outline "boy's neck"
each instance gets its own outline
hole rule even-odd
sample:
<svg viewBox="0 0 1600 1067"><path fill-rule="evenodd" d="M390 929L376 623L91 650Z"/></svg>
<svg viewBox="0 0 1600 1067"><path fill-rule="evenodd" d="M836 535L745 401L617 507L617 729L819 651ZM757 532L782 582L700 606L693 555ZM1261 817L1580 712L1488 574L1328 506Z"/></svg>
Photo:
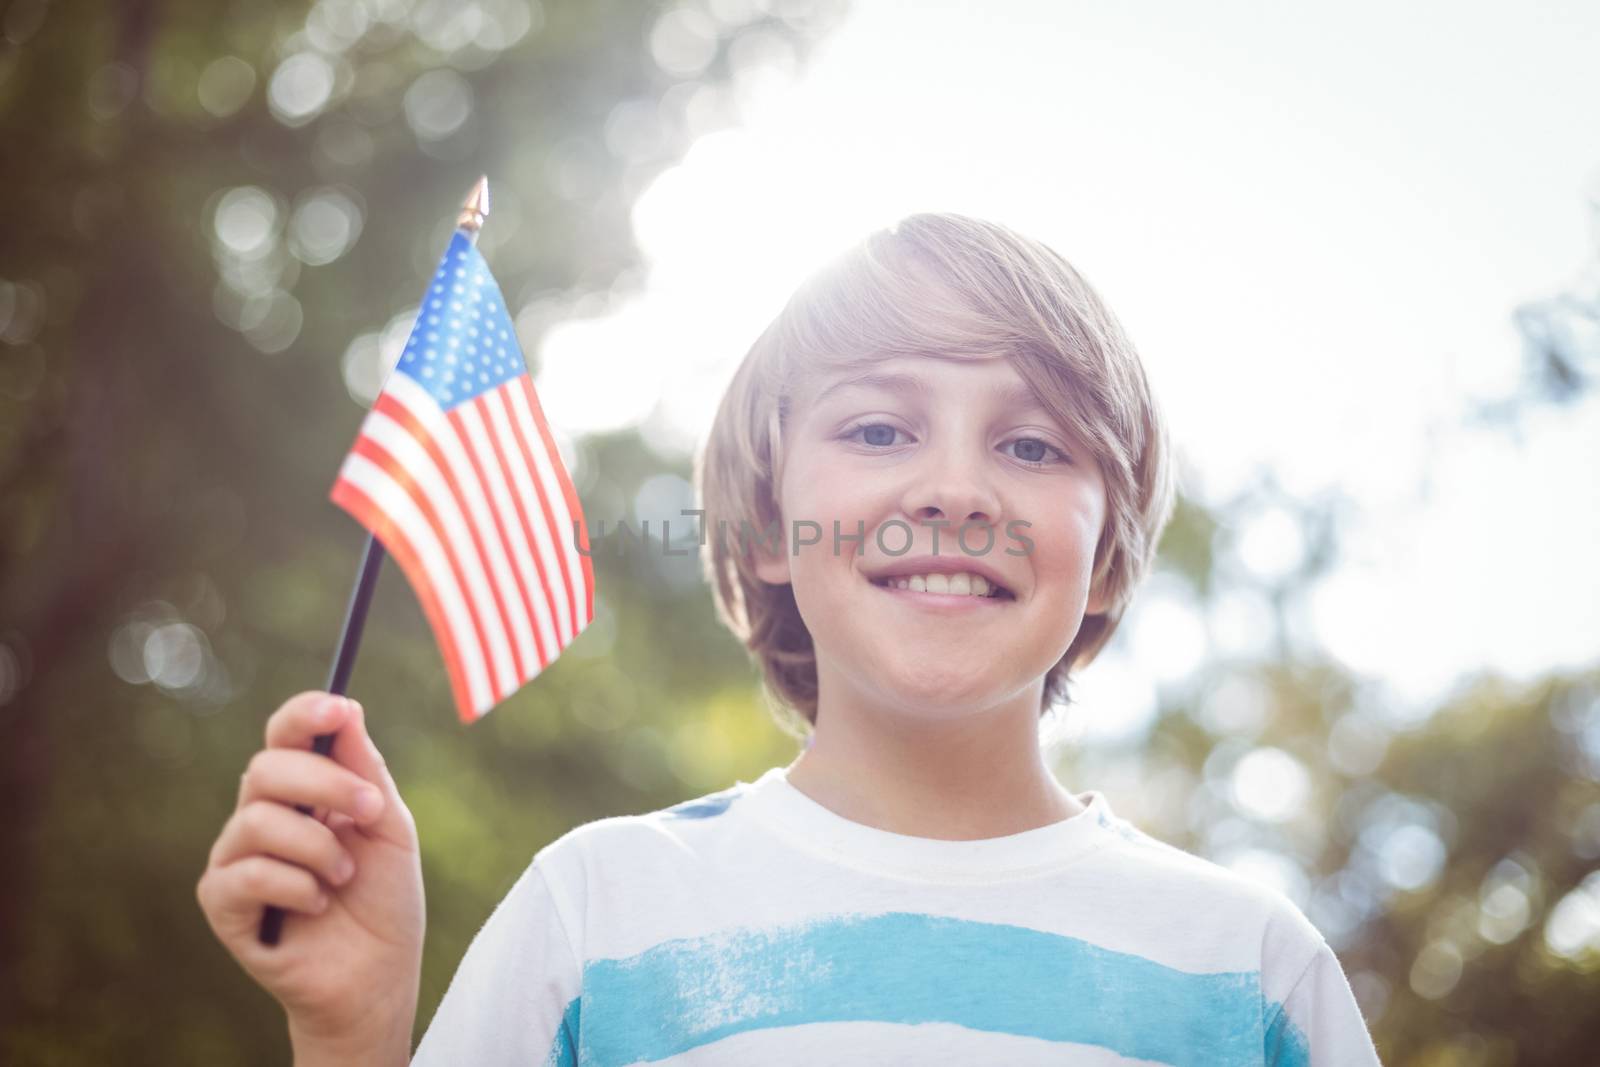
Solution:
<svg viewBox="0 0 1600 1067"><path fill-rule="evenodd" d="M1038 694L1023 694L1013 702L955 719L915 720L835 703L819 709L818 724L809 747L789 765L786 776L790 784L836 814L858 823L902 835L948 840L966 840L1006 836L1061 821L1084 811L1084 805L1058 782L1045 763L1038 741Z"/></svg>

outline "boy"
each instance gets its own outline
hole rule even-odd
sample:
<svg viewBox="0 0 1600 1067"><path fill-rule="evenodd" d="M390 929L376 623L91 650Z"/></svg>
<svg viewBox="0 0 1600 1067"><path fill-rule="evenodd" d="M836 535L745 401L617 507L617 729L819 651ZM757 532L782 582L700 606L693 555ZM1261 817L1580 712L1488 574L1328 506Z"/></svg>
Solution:
<svg viewBox="0 0 1600 1067"><path fill-rule="evenodd" d="M887 1063L1372 1065L1379 1061L1335 955L1287 898L1136 831L1097 790L1072 794L1056 783L1039 750L1038 718L1109 639L1149 564L1174 500L1165 428L1131 344L1086 282L1056 253L997 224L941 213L912 216L870 237L805 283L756 342L731 382L698 465L707 570L720 616L761 662L769 694L808 744L794 763L660 812L592 821L543 848L476 936L416 1053L416 1064ZM298 1062L405 1062L423 928L415 830L354 705L307 693L276 712L199 889L217 934L286 1007ZM254 923L264 902L300 912L277 949L254 944ZM343 726L331 761L297 750L334 725ZM297 800L329 809L326 827L287 810ZM355 807L368 782L379 789L371 809Z"/></svg>

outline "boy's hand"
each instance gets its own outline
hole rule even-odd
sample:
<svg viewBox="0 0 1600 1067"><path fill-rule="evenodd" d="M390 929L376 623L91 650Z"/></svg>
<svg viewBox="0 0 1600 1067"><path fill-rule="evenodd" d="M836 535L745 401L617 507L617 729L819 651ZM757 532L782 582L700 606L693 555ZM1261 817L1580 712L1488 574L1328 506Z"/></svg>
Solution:
<svg viewBox="0 0 1600 1067"><path fill-rule="evenodd" d="M265 748L253 756L242 778L236 809L219 834L197 887L198 900L214 932L245 970L284 1006L297 1053L336 1051L356 1063L368 1052L405 1063L415 1014L425 917L419 849L414 821L367 730L359 704L321 692L306 692L287 700L269 719ZM267 947L257 940L264 907L272 903L288 912L279 944ZM329 757L310 751L315 735L338 731ZM311 817L293 809L296 802L313 808Z"/></svg>

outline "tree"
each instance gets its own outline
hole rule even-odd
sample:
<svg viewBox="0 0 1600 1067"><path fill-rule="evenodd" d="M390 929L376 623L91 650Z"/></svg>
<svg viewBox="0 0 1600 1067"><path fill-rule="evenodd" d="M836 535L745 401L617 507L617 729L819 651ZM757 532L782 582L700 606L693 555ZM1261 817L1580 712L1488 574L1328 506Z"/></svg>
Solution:
<svg viewBox="0 0 1600 1067"><path fill-rule="evenodd" d="M480 172L492 175L496 208L482 240L532 354L549 304L604 303L640 281L628 214L633 196L699 133L735 118L733 91L762 54L805 51L838 15L835 4L800 1L668 7L628 2L322 0L312 5L15 3L5 11L0 77L7 249L0 275L0 566L0 801L4 802L0 1058L10 1062L282 1062L282 1021L212 942L193 903L193 885L267 713L292 692L321 685L355 564L360 532L325 497L354 433L382 326L416 304L463 195ZM736 648L709 654L711 621L643 635L636 620L692 613L702 596L642 558L611 558L597 545L603 615L578 647L485 725L456 733L436 650L397 571L385 577L355 682L423 828L433 917L421 1017L425 1021L472 932L536 847L587 817L682 799L666 760L679 746L651 732L668 719L636 677L698 707L671 720L679 731L719 714L717 697L740 672ZM660 460L631 435L580 444L589 499L630 499L644 478L687 463ZM778 738L757 719L736 731L750 756ZM683 757L679 771L704 775L703 761Z"/></svg>

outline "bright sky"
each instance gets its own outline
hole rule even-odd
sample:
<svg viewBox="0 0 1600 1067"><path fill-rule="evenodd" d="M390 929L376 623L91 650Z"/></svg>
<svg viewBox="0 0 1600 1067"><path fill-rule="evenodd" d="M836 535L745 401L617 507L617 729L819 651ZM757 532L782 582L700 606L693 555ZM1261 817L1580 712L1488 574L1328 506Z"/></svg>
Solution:
<svg viewBox="0 0 1600 1067"><path fill-rule="evenodd" d="M548 335L539 387L551 420L573 435L642 420L655 442L691 449L708 428L723 382L795 284L831 252L911 210L953 210L993 218L1052 244L1092 280L1138 344L1187 466L1184 491L1220 503L1268 471L1296 498L1341 491L1360 509L1344 533L1345 562L1316 591L1301 629L1410 706L1442 696L1465 673L1491 669L1523 677L1600 658L1600 478L1600 403L1539 416L1525 444L1455 428L1467 400L1510 387L1519 372L1520 343L1508 319L1515 305L1567 286L1596 254L1584 200L1600 175L1600 7L1587 3L1081 3L858 2L798 80L740 94L741 126L704 137L640 199L634 220L651 272L644 297ZM1080 700L1129 729L1151 709L1154 687L1205 660L1258 644L1262 602L1235 596L1205 620L1176 583L1157 582L1140 595L1119 654L1089 669ZM1238 566L1260 575L1293 563L1298 540L1283 511L1267 511L1245 529Z"/></svg>

